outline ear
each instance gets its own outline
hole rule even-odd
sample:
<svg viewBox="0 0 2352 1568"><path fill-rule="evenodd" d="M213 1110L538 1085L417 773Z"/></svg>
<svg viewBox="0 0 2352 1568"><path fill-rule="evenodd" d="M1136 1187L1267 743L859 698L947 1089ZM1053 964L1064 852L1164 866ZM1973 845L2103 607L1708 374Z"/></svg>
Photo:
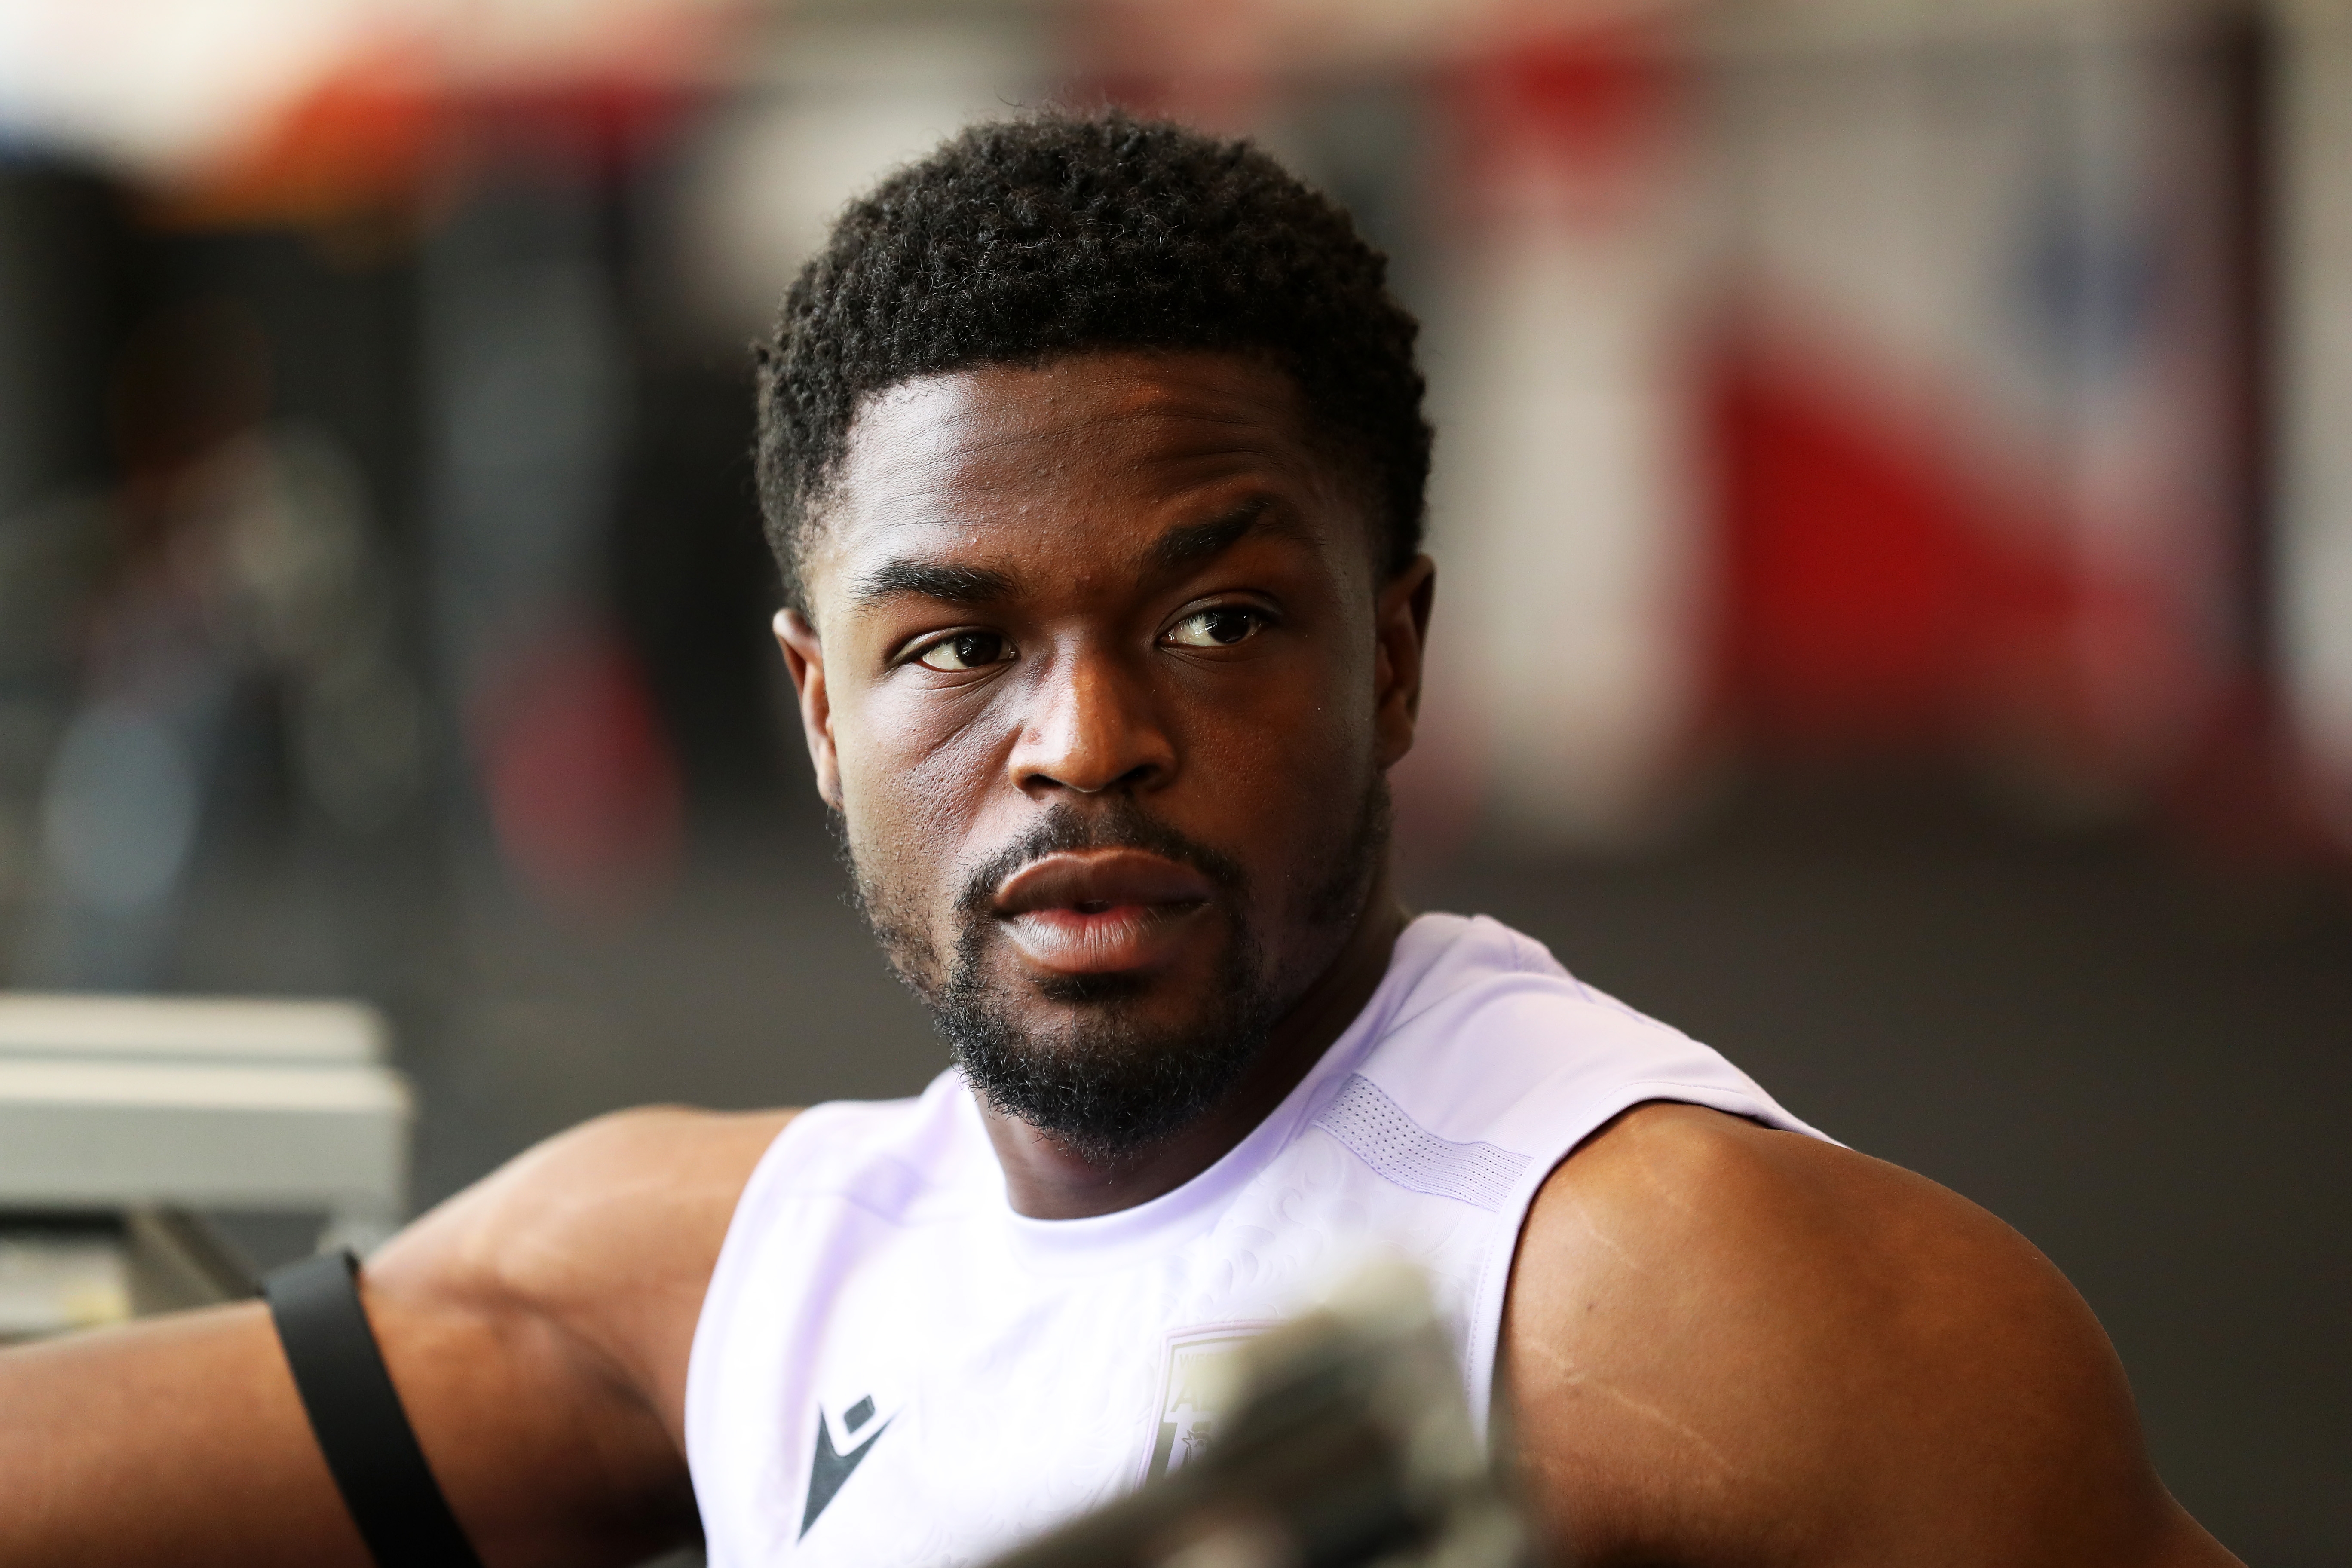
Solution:
<svg viewBox="0 0 2352 1568"><path fill-rule="evenodd" d="M1421 554L1381 588L1375 605L1376 665L1375 673L1376 763L1385 772L1412 750L1423 683L1425 641L1433 599L1435 566L1429 555Z"/></svg>
<svg viewBox="0 0 2352 1568"><path fill-rule="evenodd" d="M814 626L799 611L788 608L777 612L772 626L797 695L802 721L820 795L833 809L841 810L840 776L831 726L831 714L822 647Z"/></svg>

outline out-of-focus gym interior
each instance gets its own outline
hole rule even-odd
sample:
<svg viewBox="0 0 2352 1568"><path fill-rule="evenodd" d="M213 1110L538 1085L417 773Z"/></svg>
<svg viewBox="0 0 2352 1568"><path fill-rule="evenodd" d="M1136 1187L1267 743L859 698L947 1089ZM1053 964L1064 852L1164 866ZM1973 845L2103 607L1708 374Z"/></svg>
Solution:
<svg viewBox="0 0 2352 1568"><path fill-rule="evenodd" d="M2105 0L246 0L221 5L6 0L0 35L0 1337L110 1320L309 1251L324 1232L364 1241L580 1118L646 1100L747 1106L910 1093L946 1058L852 910L767 624L777 600L751 479L751 348L833 212L875 176L978 116L1106 101L1255 137L1352 207L1421 320L1439 447L1431 529L1441 577L1421 744L1396 776L1398 852L1416 906L1494 913L1544 941L1580 975L1722 1049L1815 1126L1980 1201L2046 1250L2087 1297L2124 1356L2162 1473L2189 1509L2248 1563L2319 1568L2352 1555L2352 8Z"/></svg>

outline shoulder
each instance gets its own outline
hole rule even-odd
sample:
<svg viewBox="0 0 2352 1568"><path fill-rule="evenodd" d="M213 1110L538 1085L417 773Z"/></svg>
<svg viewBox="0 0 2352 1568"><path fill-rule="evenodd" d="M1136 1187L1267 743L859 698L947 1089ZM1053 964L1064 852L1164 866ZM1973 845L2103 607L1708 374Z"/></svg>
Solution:
<svg viewBox="0 0 2352 1568"><path fill-rule="evenodd" d="M546 1141L422 1217L368 1262L370 1292L519 1321L551 1335L668 1415L678 1406L696 1319L736 1204L753 1169L794 1111L718 1113L672 1107L650 1107L603 1116Z"/></svg>
<svg viewBox="0 0 2352 1568"><path fill-rule="evenodd" d="M1530 1211L1513 1274L1503 1349L1534 1500L1586 1557L1643 1551L1683 1561L1915 1561L1926 1541L1950 1563L2153 1563L2182 1519L2150 1470L2122 1371L2095 1318L2053 1266L1994 1216L1920 1176L1822 1142L1685 1105L1648 1104L1621 1117L1553 1173Z"/></svg>
<svg viewBox="0 0 2352 1568"><path fill-rule="evenodd" d="M1802 1128L1756 1083L1717 1051L1574 977L1539 943L1486 917L1423 916L1398 946L1402 985L1361 1067L1416 1119L1443 1137L1490 1142L1549 1163L1631 1105L1668 1100L1698 1103L1777 1126Z"/></svg>

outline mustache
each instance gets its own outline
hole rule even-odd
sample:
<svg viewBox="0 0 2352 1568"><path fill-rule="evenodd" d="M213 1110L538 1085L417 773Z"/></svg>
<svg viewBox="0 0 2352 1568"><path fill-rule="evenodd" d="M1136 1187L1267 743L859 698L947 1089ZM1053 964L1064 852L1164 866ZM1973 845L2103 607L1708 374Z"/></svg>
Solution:
<svg viewBox="0 0 2352 1568"><path fill-rule="evenodd" d="M998 887L1014 872L1044 856L1063 852L1118 848L1144 851L1191 868L1207 879L1222 892L1237 895L1246 885L1246 875L1235 860L1147 815L1130 800L1119 800L1098 811L1082 812L1066 805L1057 805L1012 844L988 857L969 873L956 901L959 911L972 919L991 912Z"/></svg>

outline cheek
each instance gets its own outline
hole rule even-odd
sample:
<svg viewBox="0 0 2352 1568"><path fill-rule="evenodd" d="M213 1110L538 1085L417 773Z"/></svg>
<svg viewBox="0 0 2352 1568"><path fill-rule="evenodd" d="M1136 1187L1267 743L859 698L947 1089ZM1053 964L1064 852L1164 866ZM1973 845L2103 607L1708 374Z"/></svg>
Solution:
<svg viewBox="0 0 2352 1568"><path fill-rule="evenodd" d="M1318 857L1327 851L1333 832L1350 823L1373 772L1372 679L1370 666L1333 665L1298 672L1298 679L1267 683L1248 700L1204 703L1198 708L1187 766L1216 795L1231 832L1254 844L1273 863Z"/></svg>
<svg viewBox="0 0 2352 1568"><path fill-rule="evenodd" d="M884 877L896 893L925 893L950 876L975 808L984 797L987 760L970 731L933 733L927 715L901 710L887 700L866 700L836 716L835 741L845 816L852 848L870 876Z"/></svg>

